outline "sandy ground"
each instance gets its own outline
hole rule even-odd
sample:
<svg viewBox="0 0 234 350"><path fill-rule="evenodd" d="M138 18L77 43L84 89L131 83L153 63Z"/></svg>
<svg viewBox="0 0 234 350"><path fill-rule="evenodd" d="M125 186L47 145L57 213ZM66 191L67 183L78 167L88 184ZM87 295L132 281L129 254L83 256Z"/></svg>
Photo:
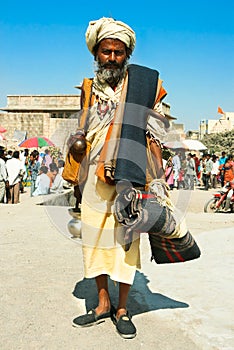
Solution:
<svg viewBox="0 0 234 350"><path fill-rule="evenodd" d="M0 350L21 349L80 349L100 350L105 349L155 349L164 350L223 349L227 350L234 349L233 324L234 307L233 302L233 278L234 214L207 214L203 212L204 203L211 197L213 190L208 192L197 189L193 192L181 190L172 192L172 199L176 206L185 212L187 224L202 252L201 258L187 263L158 265L150 261L150 252L147 237L143 235L141 244L142 268L137 274L130 293L128 306L138 331L137 337L131 340L124 340L117 333L113 324L109 319L97 326L86 328L74 328L71 323L73 318L91 308L96 306L97 300L94 280L83 280L83 268L81 247L77 239L72 239L67 230L67 223L71 218L68 214L67 207L37 205L39 198L29 198L29 189L21 197L21 203L17 205L0 205L0 299ZM110 294L116 304L117 288L110 280Z"/></svg>

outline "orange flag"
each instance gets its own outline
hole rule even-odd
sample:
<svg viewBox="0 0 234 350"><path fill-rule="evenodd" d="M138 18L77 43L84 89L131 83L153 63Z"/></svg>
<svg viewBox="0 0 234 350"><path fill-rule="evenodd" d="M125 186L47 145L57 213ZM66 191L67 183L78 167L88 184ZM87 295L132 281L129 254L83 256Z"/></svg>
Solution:
<svg viewBox="0 0 234 350"><path fill-rule="evenodd" d="M218 113L223 114L224 114L224 113L221 107L218 107Z"/></svg>

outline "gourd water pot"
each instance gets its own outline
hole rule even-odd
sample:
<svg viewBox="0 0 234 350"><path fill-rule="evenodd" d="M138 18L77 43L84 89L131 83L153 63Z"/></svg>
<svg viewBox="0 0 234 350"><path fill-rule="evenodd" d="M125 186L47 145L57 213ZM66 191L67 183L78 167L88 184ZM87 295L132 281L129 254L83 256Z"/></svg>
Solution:
<svg viewBox="0 0 234 350"><path fill-rule="evenodd" d="M81 232L81 212L79 208L78 209L74 208L69 208L71 209L68 209L69 214L73 217L72 218L68 223L68 229L71 234L73 237L74 238L80 238L82 237Z"/></svg>

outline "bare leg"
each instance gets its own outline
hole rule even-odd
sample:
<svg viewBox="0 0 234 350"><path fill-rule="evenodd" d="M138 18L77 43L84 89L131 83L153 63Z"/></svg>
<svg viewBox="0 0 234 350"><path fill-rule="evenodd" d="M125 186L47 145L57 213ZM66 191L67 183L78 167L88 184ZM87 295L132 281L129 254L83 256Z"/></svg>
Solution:
<svg viewBox="0 0 234 350"><path fill-rule="evenodd" d="M96 276L96 282L98 293L99 303L94 313L93 310L92 310L86 314L76 317L73 321L73 326L77 327L82 326L80 327L90 326L98 323L103 322L104 319L109 317L110 315L109 311L111 307L108 289L108 284L107 275L103 275Z"/></svg>
<svg viewBox="0 0 234 350"><path fill-rule="evenodd" d="M126 314L126 306L129 292L131 285L123 283L119 283L119 303L117 309L116 317L117 319L121 316L125 314Z"/></svg>
<svg viewBox="0 0 234 350"><path fill-rule="evenodd" d="M100 275L95 278L98 291L99 304L95 310L98 316L99 314L105 313L109 311L111 306L108 288L108 282L107 275Z"/></svg>

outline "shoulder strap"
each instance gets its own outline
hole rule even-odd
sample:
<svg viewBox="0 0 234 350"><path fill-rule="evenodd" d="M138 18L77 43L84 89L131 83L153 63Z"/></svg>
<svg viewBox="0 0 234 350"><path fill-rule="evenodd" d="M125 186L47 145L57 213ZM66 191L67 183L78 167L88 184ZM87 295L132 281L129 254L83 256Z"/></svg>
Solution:
<svg viewBox="0 0 234 350"><path fill-rule="evenodd" d="M81 104L82 112L79 125L80 128L84 128L85 129L87 117L88 117L89 108L91 100L92 94L92 87L93 79L88 78L84 78L82 86L81 99Z"/></svg>

